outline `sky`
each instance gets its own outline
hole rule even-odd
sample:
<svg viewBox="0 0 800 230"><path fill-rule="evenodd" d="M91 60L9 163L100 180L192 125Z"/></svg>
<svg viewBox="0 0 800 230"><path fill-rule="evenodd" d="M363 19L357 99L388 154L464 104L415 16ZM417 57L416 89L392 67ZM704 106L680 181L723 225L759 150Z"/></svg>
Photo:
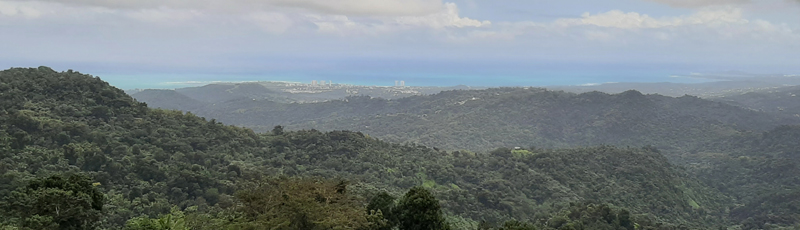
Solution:
<svg viewBox="0 0 800 230"><path fill-rule="evenodd" d="M799 74L800 67L800 0L449 0L42 0L0 0L0 68L49 66L57 70L71 69L98 76L121 88L167 88L212 81L238 81L271 80L293 81L330 80L341 83L391 85L396 80L405 80L407 85L570 85L625 81L648 82L694 82L702 74L736 71L757 74Z"/></svg>

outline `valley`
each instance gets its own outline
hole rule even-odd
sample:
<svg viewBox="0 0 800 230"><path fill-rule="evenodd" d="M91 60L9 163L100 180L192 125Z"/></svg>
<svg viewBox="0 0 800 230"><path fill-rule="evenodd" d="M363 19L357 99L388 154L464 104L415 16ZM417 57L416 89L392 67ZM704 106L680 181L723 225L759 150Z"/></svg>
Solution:
<svg viewBox="0 0 800 230"><path fill-rule="evenodd" d="M432 208L431 224L456 229L790 229L800 224L797 212L800 187L797 139L800 135L797 118L783 114L764 112L691 96L675 97L643 94L633 90L615 94L593 92L580 94L536 88L498 88L475 90L456 90L389 100L361 95L318 103L285 103L240 97L211 104L192 96L164 90L147 97L131 96L96 77L72 71L58 72L46 67L10 69L0 72L0 165L3 226L29 228L60 228L147 229L151 226L179 226L186 229L232 229L277 226L286 221L301 229L326 229L341 225L361 229L382 229L414 222L408 198L425 197L433 203L417 208ZM185 106L186 112L169 109L164 105ZM67 212L54 212L51 207L73 207ZM282 204L268 203L275 199L286 199ZM81 196L99 197L90 203Z"/></svg>

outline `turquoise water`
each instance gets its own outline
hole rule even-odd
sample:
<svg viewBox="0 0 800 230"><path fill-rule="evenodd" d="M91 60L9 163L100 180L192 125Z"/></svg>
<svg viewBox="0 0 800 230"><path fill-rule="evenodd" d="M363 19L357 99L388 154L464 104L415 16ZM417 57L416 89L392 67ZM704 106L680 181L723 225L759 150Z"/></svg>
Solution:
<svg viewBox="0 0 800 230"><path fill-rule="evenodd" d="M612 82L669 82L686 83L703 82L708 80L675 76L688 76L693 72L716 71L687 65L641 64L615 63L608 64L541 61L465 60L452 61L431 59L413 59L407 60L385 59L346 59L331 61L307 60L273 60L241 60L250 63L256 62L270 63L263 66L213 66L193 68L188 70L174 69L130 69L126 73L126 66L99 68L88 67L82 71L98 76L121 89L148 88L177 88L203 85L217 81L228 82L251 81L288 81L309 83L313 80L358 85L393 86L395 81L405 81L407 86L453 86L458 85L495 87L500 86L543 86L596 84Z"/></svg>
<svg viewBox="0 0 800 230"><path fill-rule="evenodd" d="M666 72L641 72L635 71L623 72L589 72L540 71L536 72L514 74L504 73L470 73L384 73L380 72L370 73L363 72L341 73L309 73L289 74L283 73L261 74L96 74L102 79L119 88L126 89L143 89L150 88L167 89L206 85L215 82L272 81L285 81L309 83L313 80L333 81L335 83L359 85L392 86L396 80L403 80L407 86L453 86L457 85L480 86L544 86L598 84L612 82L663 82L692 83L705 82L709 80L681 77L673 77L678 74Z"/></svg>
<svg viewBox="0 0 800 230"><path fill-rule="evenodd" d="M204 66L137 65L84 63L44 63L48 66L60 71L71 69L97 76L121 89L135 89L158 88L165 89L198 86L216 82L267 81L288 81L309 83L313 80L358 85L393 86L395 81L405 81L406 86L452 86L459 85L492 87L503 86L543 86L599 84L613 82L658 82L691 83L707 82L712 80L678 76L690 76L694 73L718 73L730 71L727 66L713 66L696 64L664 63L649 63L645 59L639 63L562 61L544 60L456 59L443 60L431 58L397 59L385 58L338 58L334 59L304 58L254 58L242 57L228 62L214 63ZM762 72L767 71L756 67L739 66L739 71ZM773 71L789 70L796 72L800 70L789 68L779 68ZM26 66L23 62L12 65Z"/></svg>
<svg viewBox="0 0 800 230"><path fill-rule="evenodd" d="M60 71L71 69L97 76L119 88L126 89L136 89L157 88L164 89L200 86L215 82L265 81L288 81L309 83L313 80L358 85L393 86L395 81L405 81L406 86L454 86L459 85L492 87L503 86L542 86L599 84L611 82L661 82L692 83L709 81L705 79L672 76L687 76L694 72L709 73L729 70L724 68L686 64L624 63L607 63L541 60L503 60L497 59L481 60L443 60L431 58L400 59L380 58L339 58L335 59L285 58L260 59L256 58L240 58L228 62L211 64L207 66L178 66L115 65L84 63L44 63Z"/></svg>

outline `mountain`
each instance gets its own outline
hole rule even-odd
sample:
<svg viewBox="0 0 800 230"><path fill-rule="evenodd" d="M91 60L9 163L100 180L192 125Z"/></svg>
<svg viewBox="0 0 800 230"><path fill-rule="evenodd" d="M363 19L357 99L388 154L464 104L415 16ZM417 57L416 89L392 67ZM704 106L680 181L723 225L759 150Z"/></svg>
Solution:
<svg viewBox="0 0 800 230"><path fill-rule="evenodd" d="M483 90L465 90L447 91L432 95L410 97L392 100L361 96L320 103L288 104L269 101L245 99L228 101L187 111L226 123L248 127L260 132L266 132L276 125L283 125L290 129L348 130L359 131L381 139L397 142L411 142L451 150L463 149L484 151L502 147L522 147L533 146L549 148L605 144L627 146L653 145L666 152L672 158L674 154L714 140L750 130L765 131L779 125L800 123L800 118L774 115L690 96L676 98L658 95L644 95L637 91L628 91L618 94L592 92L577 94L538 88L496 88Z"/></svg>
<svg viewBox="0 0 800 230"><path fill-rule="evenodd" d="M583 85L581 86L558 86L548 87L553 89L579 93L586 92L597 91L609 93L619 93L633 89L648 94L657 94L676 97L687 95L692 95L704 98L712 98L736 94L744 94L750 92L754 92L774 89L775 88L800 85L800 77L795 75L771 74L754 74L738 72L729 72L717 74L700 74L689 76L676 76L678 77L689 78L706 82L690 83L656 82L651 83L633 82L623 82Z"/></svg>
<svg viewBox="0 0 800 230"><path fill-rule="evenodd" d="M549 87L555 90L563 90L569 92L579 93L597 91L608 93L620 93L632 89L649 94L658 94L667 96L678 97L686 95L691 95L704 98L720 96L735 93L741 93L766 89L782 86L783 84L753 80L738 80L736 81L718 81L699 83L674 83L668 82L646 83L625 82L619 83L610 83L594 85L580 86L561 86Z"/></svg>
<svg viewBox="0 0 800 230"><path fill-rule="evenodd" d="M800 86L789 86L785 87L775 87L767 89L736 94L730 94L718 97L710 98L712 100L723 102L733 105L739 106L750 109L783 115L800 117L800 90Z"/></svg>
<svg viewBox="0 0 800 230"><path fill-rule="evenodd" d="M186 96L173 90L169 90L147 89L132 95L138 101L149 101L148 107L153 108L159 108L170 109L179 108L178 110L188 111L203 107L205 103Z"/></svg>
<svg viewBox="0 0 800 230"><path fill-rule="evenodd" d="M546 230L600 221L632 227L631 220L645 229L708 228L731 224L726 210L735 204L731 199L690 176L680 167L674 166L653 147L639 148L603 146L564 149L502 148L487 152L441 151L415 144L397 144L375 139L359 132L345 131L322 132L314 130L286 131L277 126L262 135L248 129L225 125L183 112L150 108L96 77L71 71L57 72L46 67L10 69L0 72L0 192L4 200L0 204L1 226L50 226L61 214L47 206L36 206L22 201L51 202L69 198L71 192L58 193L64 189L98 190L104 194L104 204L98 224L100 228L119 228L126 224L147 224L146 218L163 218L161 223L171 223L173 215L184 220L207 226L269 223L250 218L238 208L253 201L241 194L260 177L281 177L345 179L353 183L345 189L358 197L369 197L382 191L397 195L416 185L430 190L441 202L449 221L460 226L476 226L479 221L500 222L512 218L532 222ZM527 98L544 98L551 101L580 95L531 89L532 94L505 93L501 90L487 90L484 97L499 94L514 100L495 100L511 102ZM373 110L391 104L393 108L404 108L393 101L358 98L349 102L337 101L328 104L374 103ZM471 91L455 91L431 96L439 103L465 105L471 102L452 101L452 95L470 96ZM618 109L634 105L645 95L630 92L602 97L620 97ZM50 186L65 177L38 178L69 173L87 175L91 182L72 176L64 187ZM331 204L329 199L351 199L322 192L304 202ZM287 185L275 191L297 191L295 186L312 186L304 183L268 182L259 186ZM39 200L34 198L58 195L63 198ZM32 216L26 214L30 210L48 211ZM453 113L464 113L467 108L454 107ZM284 199L296 194L284 193ZM761 125L755 121L744 125ZM345 182L339 188L343 194ZM42 184L50 190L40 190Z"/></svg>
<svg viewBox="0 0 800 230"><path fill-rule="evenodd" d="M103 209L105 215L100 224L104 228L120 228L127 220L140 215L156 215L169 212L172 206L213 205L235 190L231 182L237 179L228 172L236 171L236 162L246 159L242 154L258 153L265 146L257 135L250 130L228 126L176 111L151 109L98 78L72 71L57 72L45 67L26 69L18 68L0 71L0 173L2 180L0 193L4 198L1 212L4 221L16 222L17 218L26 223L31 220L47 220L9 214L12 208L26 210L36 205L15 203L11 198L21 196L18 190L39 176L67 173L86 173L106 195L106 205Z"/></svg>
<svg viewBox="0 0 800 230"><path fill-rule="evenodd" d="M228 101L238 99L245 99L268 100L282 102L292 102L285 93L273 91L258 83L244 83L240 84L212 84L200 87L183 88L175 90L176 92L199 101L210 103L215 103Z"/></svg>
<svg viewBox="0 0 800 230"><path fill-rule="evenodd" d="M691 173L697 175L707 184L737 200L741 204L731 211L731 217L734 221L743 223L745 229L768 229L778 225L794 224L800 221L800 215L797 211L800 207L800 141L800 126L782 126L766 132L756 132L746 133L717 143L703 150L692 151L700 161L687 167Z"/></svg>
<svg viewBox="0 0 800 230"><path fill-rule="evenodd" d="M125 225L150 223L147 218L158 218L162 222L174 217L201 229L270 226L249 218L241 208L253 204L244 194L254 195L253 183L264 177L323 178L350 181L348 197L336 193L306 193L297 188L337 189L341 182L304 182L300 179L276 179L259 186L282 185L275 192L308 195L306 202L322 199L346 200L348 218L357 218L369 197L384 191L396 197L415 185L430 190L439 199L449 223L462 229L477 229L478 222L499 223L512 218L532 223L538 229L584 228L597 230L611 223L644 229L705 229L723 226L739 229L790 229L800 223L797 212L800 202L799 125L766 128L783 120L752 111L752 121L743 121L737 107L692 97L675 98L643 94L633 91L615 95L600 93L573 94L536 89L495 89L480 91L453 91L401 100L387 100L364 97L355 97L321 104L273 104L287 108L339 112L353 116L368 113L358 105L381 111L415 108L418 99L426 99L432 108L454 105L449 110L456 114L469 114L468 110L484 108L502 112L503 103L523 101L533 107L522 112L563 109L571 114L593 110L580 108L590 104L596 109L609 107L616 111L645 111L666 112L666 108L683 108L671 114L680 114L684 122L697 122L713 116L717 125L734 124L745 128L722 136L714 136L703 144L687 147L683 157L697 160L680 167L673 165L657 148L599 146L555 149L529 147L496 149L489 151L444 151L410 143L400 144L379 140L359 132L347 131L322 132L314 130L286 131L277 126L262 134L182 112L150 108L97 78L72 71L57 72L45 67L25 69L16 68L0 72L0 195L0 227L27 226L36 229L54 228L48 221L65 224L61 217L19 215L20 210L47 210L49 206L37 206L23 202L37 196L61 196L52 184L59 183L102 192L105 201L97 220L97 228L120 228ZM630 115L622 117L635 124L631 129L646 128L656 121ZM482 100L489 100L496 107L466 107ZM75 177L57 177L62 174L88 175L88 181ZM35 187L51 186L47 193L35 193ZM174 91L160 91L166 96L178 97ZM545 98L561 106L545 104L541 98ZM346 207L320 206L317 210ZM241 100L242 104L254 103L250 100ZM305 119L314 119L312 112ZM622 224L629 220L636 224Z"/></svg>
<svg viewBox="0 0 800 230"><path fill-rule="evenodd" d="M393 87L377 86L362 86L339 84L306 84L295 82L245 82L241 83L216 83L198 87L190 87L171 90L183 97L187 97L193 100L202 102L210 106L217 103L235 100L261 100L285 103L311 103L342 99L349 96L369 96L394 99L417 95L428 95L447 90L474 89L477 88L460 85L452 87L435 87L397 86ZM143 101L159 104L157 98L162 96L164 90L145 90L138 89L125 91L130 95ZM187 108L178 107L172 109L187 110Z"/></svg>

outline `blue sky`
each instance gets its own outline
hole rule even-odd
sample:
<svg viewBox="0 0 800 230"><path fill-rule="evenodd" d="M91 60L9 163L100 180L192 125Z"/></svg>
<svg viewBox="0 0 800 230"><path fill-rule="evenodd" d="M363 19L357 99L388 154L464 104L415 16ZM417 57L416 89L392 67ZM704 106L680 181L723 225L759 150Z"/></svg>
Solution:
<svg viewBox="0 0 800 230"><path fill-rule="evenodd" d="M536 85L579 84L624 81L678 81L673 76L689 76L693 74L738 71L763 74L798 74L800 68L800 0L610 0L606 1L476 0L185 0L0 0L0 25L2 29L0 63L7 67L32 67L44 65L63 70L72 69L100 76L123 88L146 87L171 87L182 81L253 80L282 80L305 81L325 78L345 83L378 82L408 79L410 85L452 85L457 82L472 85Z"/></svg>

